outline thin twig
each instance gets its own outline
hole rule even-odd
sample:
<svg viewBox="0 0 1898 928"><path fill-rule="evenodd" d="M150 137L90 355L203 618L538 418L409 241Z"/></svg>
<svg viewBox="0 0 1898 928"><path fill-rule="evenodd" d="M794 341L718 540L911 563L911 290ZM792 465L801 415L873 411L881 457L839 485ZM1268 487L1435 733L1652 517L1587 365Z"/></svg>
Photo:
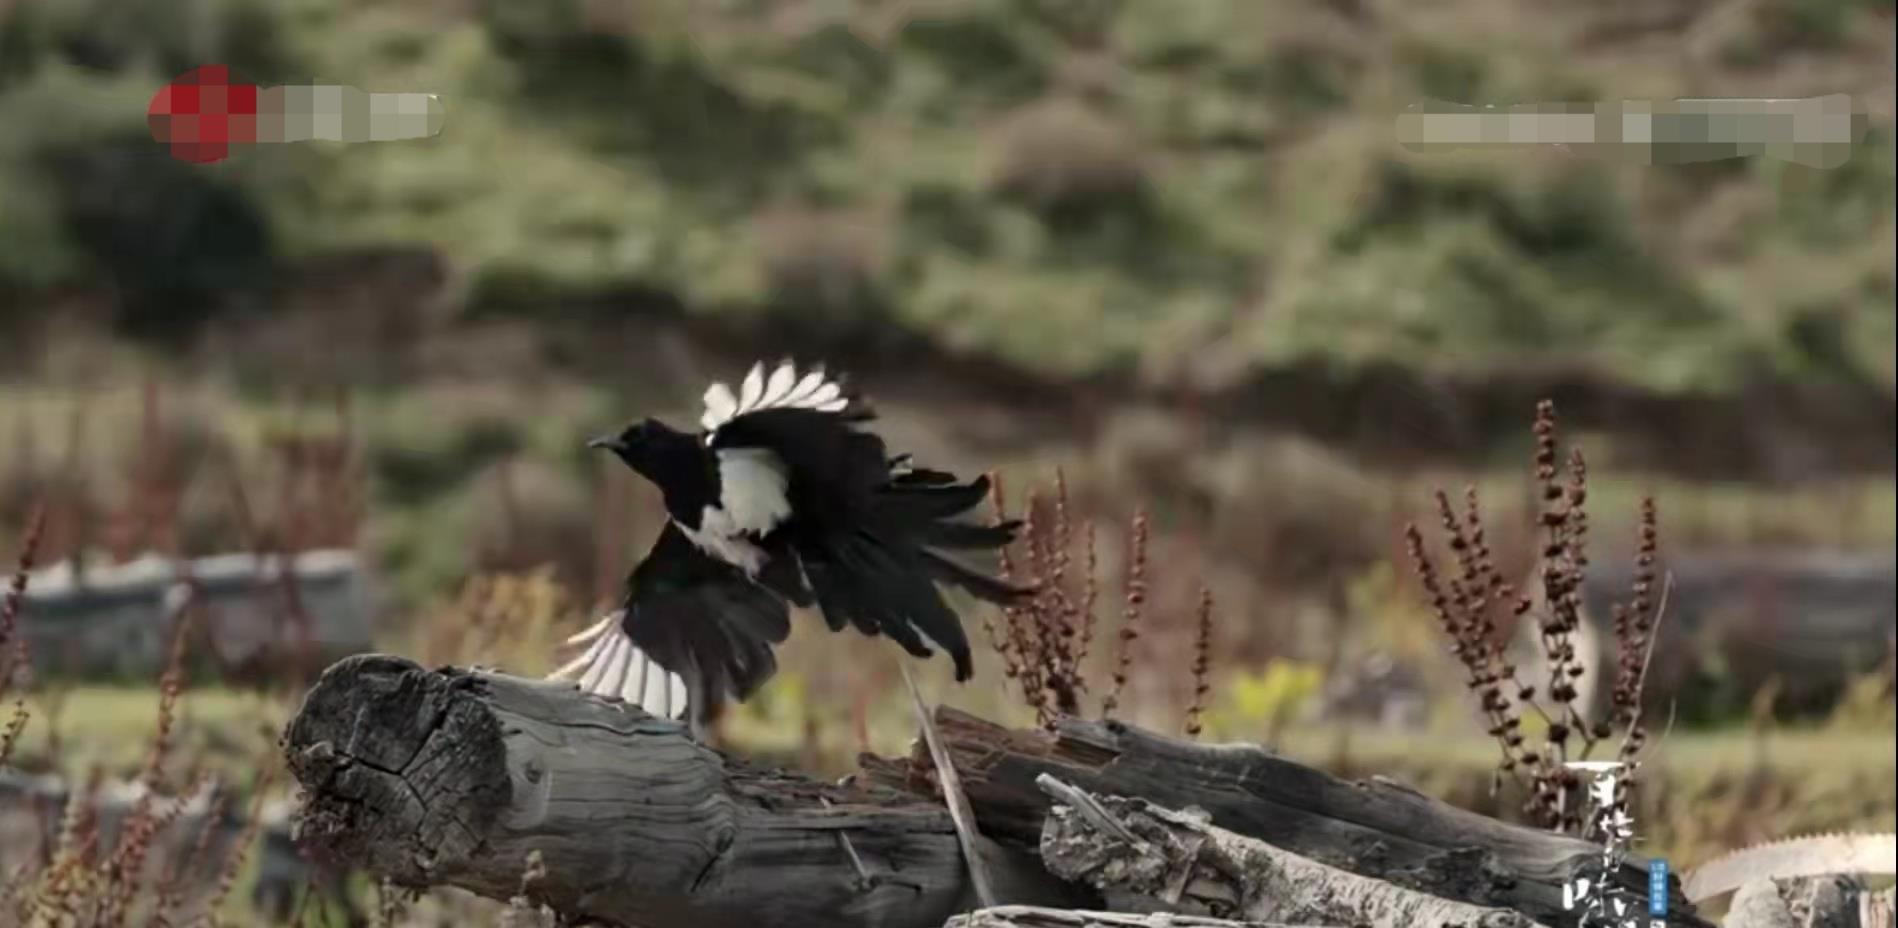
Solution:
<svg viewBox="0 0 1898 928"><path fill-rule="evenodd" d="M1036 776L1036 785L1049 796L1067 805L1097 828L1127 842L1136 848L1144 848L1147 843L1113 817L1092 797L1075 787L1061 781L1046 772Z"/></svg>
<svg viewBox="0 0 1898 928"><path fill-rule="evenodd" d="M841 829L836 832L839 845L846 855L858 877L858 889L867 890L873 886L874 882L863 861L846 833ZM819 797L820 804L826 809L832 808L833 804L825 797Z"/></svg>
<svg viewBox="0 0 1898 928"><path fill-rule="evenodd" d="M960 780L911 672L907 660L898 657L901 672L909 692L949 810L978 901L983 908L993 907L996 903L982 859L978 855L973 812L961 787Z"/></svg>

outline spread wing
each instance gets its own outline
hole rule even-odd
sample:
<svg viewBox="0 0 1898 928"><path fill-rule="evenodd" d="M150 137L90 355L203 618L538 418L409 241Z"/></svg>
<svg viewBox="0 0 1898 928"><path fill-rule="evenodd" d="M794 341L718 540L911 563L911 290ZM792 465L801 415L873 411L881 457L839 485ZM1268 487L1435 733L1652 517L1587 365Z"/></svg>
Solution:
<svg viewBox="0 0 1898 928"><path fill-rule="evenodd" d="M762 362L753 365L736 394L726 383L714 382L702 397L706 408L701 419L701 427L709 434L736 418L751 412L775 408L799 408L830 412L844 412L852 401L841 383L831 378L818 366L800 374L792 361L784 360L767 375Z"/></svg>
<svg viewBox="0 0 1898 928"><path fill-rule="evenodd" d="M715 383L705 392L704 439L717 465L717 504L708 507L693 539L748 569L763 584L799 606L814 602L799 559L816 529L826 524L851 524L888 474L880 438L853 430L852 424L872 418L867 407L819 367L802 373L787 360L767 374L763 364L753 365L736 394L724 384Z"/></svg>
<svg viewBox="0 0 1898 928"><path fill-rule="evenodd" d="M656 715L679 718L689 697L706 701L692 709L700 718L709 718L714 705L728 698L743 701L776 672L773 646L782 642L789 633L789 609L783 599L749 579L739 568L711 556L687 539L676 524L668 522L651 550L630 575L622 607L573 639L574 643L590 643L586 652L550 676L577 680L588 692L620 698Z"/></svg>
<svg viewBox="0 0 1898 928"><path fill-rule="evenodd" d="M704 439L719 464L721 508L728 513L733 529L761 536L795 516L808 518L820 514L818 508L860 504L888 479L889 469L881 439L853 427L875 417L866 404L819 366L802 373L787 359L767 373L762 363L753 365L736 394L724 383L714 383L705 392Z"/></svg>
<svg viewBox="0 0 1898 928"><path fill-rule="evenodd" d="M709 511L706 526L723 538L741 535L769 548L775 573L760 571L759 580L801 605L815 600L833 631L850 624L867 634L888 636L916 656L929 657L933 646L948 651L962 680L972 672L969 646L959 619L936 587L945 582L995 602L1012 602L1025 593L953 560L945 551L977 552L1002 547L1013 537L1015 525L972 525L966 517L987 496L987 478L963 482L944 472L909 467L904 458L891 459L881 438L859 426L875 417L870 409L834 382L822 381L813 389L786 363L768 378L755 366L736 398L716 385L707 393L706 442L718 461L722 511Z"/></svg>

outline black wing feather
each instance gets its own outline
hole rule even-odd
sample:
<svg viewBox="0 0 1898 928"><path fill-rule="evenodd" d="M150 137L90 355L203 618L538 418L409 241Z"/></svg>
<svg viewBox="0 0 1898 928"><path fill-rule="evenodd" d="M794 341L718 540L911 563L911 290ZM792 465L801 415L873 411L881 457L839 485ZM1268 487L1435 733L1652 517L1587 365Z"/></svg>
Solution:
<svg viewBox="0 0 1898 928"><path fill-rule="evenodd" d="M711 448L768 448L783 464L788 477L786 495L791 514L763 543L788 547L794 554L815 599L833 632L850 624L866 634L885 634L918 658L931 656L931 642L950 653L959 681L972 672L971 649L958 617L943 599L938 583L956 585L985 600L1014 603L1029 592L947 558L938 549L977 552L1006 546L1020 527L1015 522L987 525L969 523L965 517L987 497L990 484L985 476L964 483L945 471L911 466L907 455L890 457L881 438L855 426L873 417L864 406L841 413L793 407L774 407L741 414L718 427L710 436Z"/></svg>
<svg viewBox="0 0 1898 928"><path fill-rule="evenodd" d="M685 678L695 700L745 700L776 672L773 646L782 643L789 634L789 608L782 598L748 578L741 570L700 550L673 523L668 522L650 551L628 578L622 627L633 642L662 667ZM710 718L714 705L692 707L703 718Z"/></svg>

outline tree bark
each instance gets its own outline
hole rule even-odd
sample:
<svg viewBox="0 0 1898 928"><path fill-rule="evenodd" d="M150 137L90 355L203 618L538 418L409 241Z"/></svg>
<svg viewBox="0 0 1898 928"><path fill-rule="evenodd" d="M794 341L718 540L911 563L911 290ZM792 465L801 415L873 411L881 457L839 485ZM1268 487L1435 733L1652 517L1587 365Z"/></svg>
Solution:
<svg viewBox="0 0 1898 928"><path fill-rule="evenodd" d="M1095 794L1140 797L1167 808L1197 807L1209 813L1212 825L1345 871L1386 880L1405 888L1487 908L1511 908L1546 926L1576 928L1577 914L1562 907L1562 886L1600 858L1601 848L1578 839L1502 822L1448 805L1387 779L1348 782L1249 745L1199 745L1152 734L1115 722L1062 720L1055 733L1012 731L947 707L937 711L937 722L984 834L1023 845L1038 842L1051 802L1035 784L1041 773ZM919 751L903 759L861 758L870 780L922 793L932 789L928 754ZM1671 874L1669 925L1707 928ZM1617 876L1621 886L1646 894L1647 861L1631 856Z"/></svg>
<svg viewBox="0 0 1898 928"><path fill-rule="evenodd" d="M429 671L398 657L368 655L344 659L324 673L286 732L284 751L306 797L295 821L301 842L406 886L454 885L500 901L520 894L531 854L543 865L526 894L568 918L647 928L804 928L808 926L935 926L975 905L951 820L938 804L886 790L826 785L804 777L746 767L690 740L681 725L583 694L570 684L451 669ZM1073 906L1093 901L1090 895L1051 878L1030 853L984 841L979 842L1001 901Z"/></svg>

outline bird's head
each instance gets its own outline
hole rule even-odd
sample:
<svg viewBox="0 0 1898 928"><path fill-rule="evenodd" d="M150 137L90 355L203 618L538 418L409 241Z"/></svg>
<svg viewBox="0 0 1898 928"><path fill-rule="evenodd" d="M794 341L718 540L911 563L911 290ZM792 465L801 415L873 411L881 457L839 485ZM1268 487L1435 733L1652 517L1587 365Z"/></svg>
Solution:
<svg viewBox="0 0 1898 928"><path fill-rule="evenodd" d="M661 451L682 434L654 418L647 418L627 426L620 433L595 437L587 442L588 447L610 451L635 470L645 473Z"/></svg>

